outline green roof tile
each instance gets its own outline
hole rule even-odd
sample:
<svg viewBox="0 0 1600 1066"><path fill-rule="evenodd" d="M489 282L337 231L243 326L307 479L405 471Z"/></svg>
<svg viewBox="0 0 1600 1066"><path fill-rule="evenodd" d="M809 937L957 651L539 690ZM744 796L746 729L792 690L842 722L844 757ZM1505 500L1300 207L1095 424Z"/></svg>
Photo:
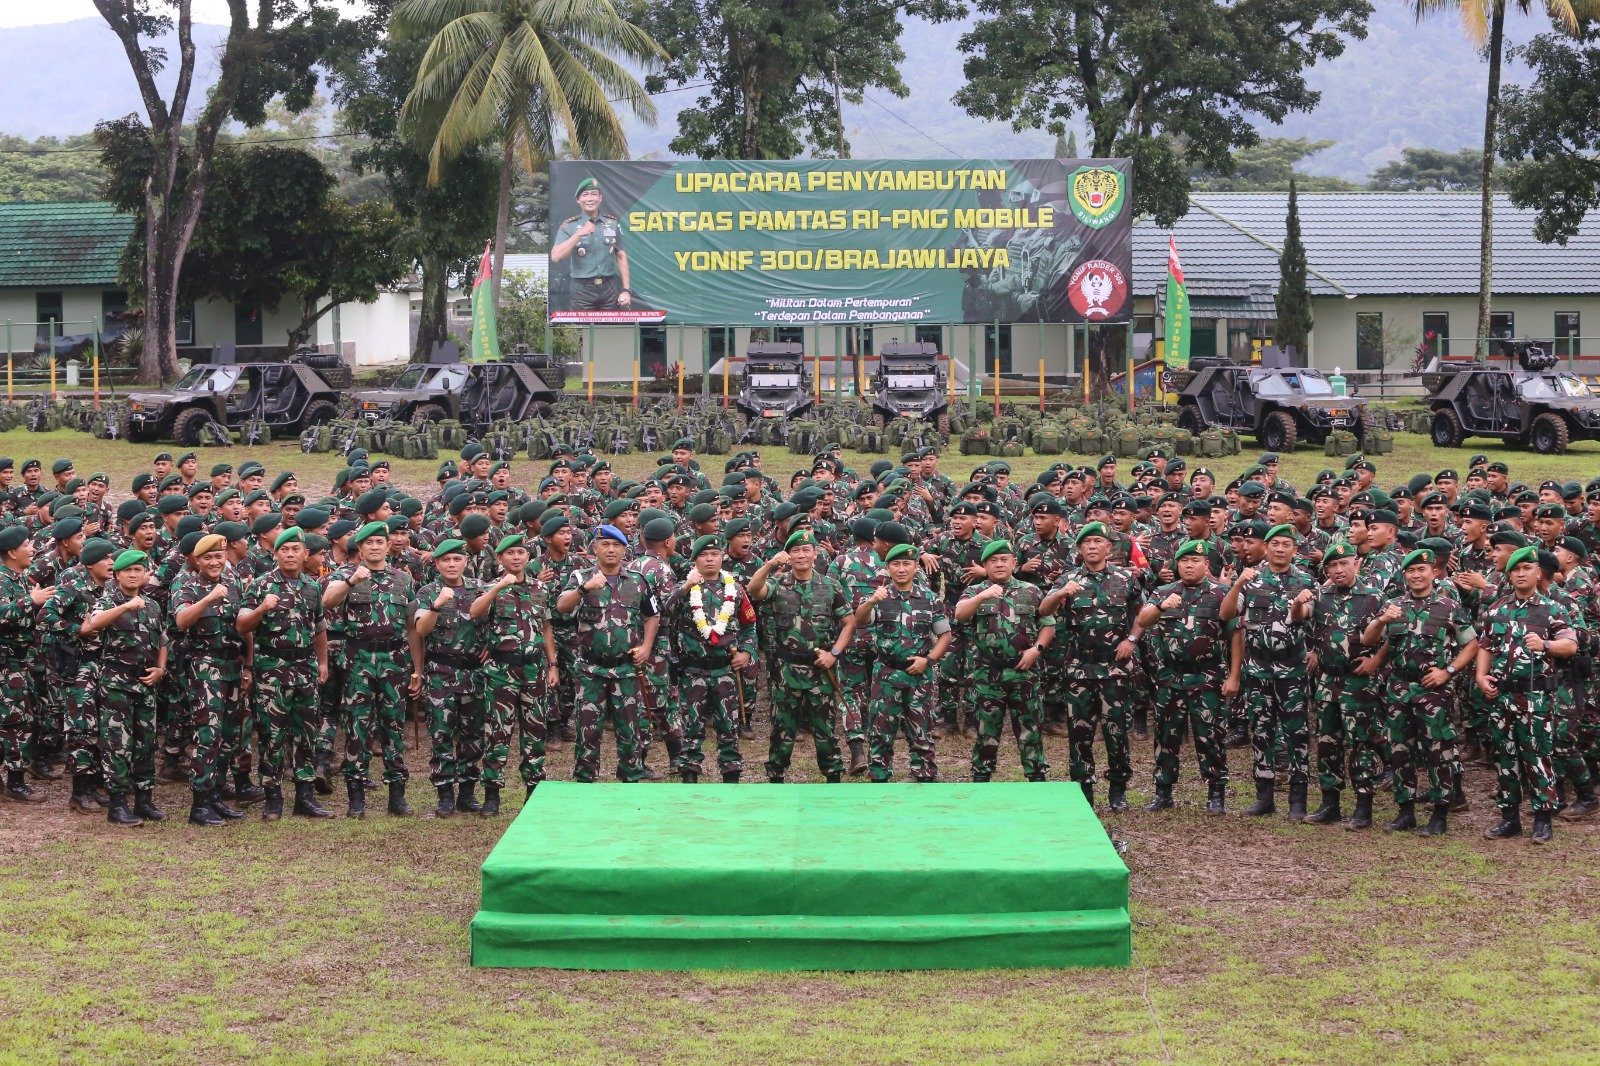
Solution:
<svg viewBox="0 0 1600 1066"><path fill-rule="evenodd" d="M117 212L109 202L82 203L28 203L0 204L0 288L117 285L119 259L135 227L134 217Z"/></svg>

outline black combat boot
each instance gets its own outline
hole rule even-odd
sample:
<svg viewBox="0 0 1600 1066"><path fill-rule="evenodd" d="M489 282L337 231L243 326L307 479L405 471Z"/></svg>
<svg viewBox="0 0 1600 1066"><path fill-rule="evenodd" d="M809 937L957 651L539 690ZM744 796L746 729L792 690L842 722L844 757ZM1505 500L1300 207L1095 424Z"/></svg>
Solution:
<svg viewBox="0 0 1600 1066"><path fill-rule="evenodd" d="M1154 798L1148 803L1144 809L1152 812L1156 811L1174 809L1174 804L1171 785L1157 783L1155 787Z"/></svg>
<svg viewBox="0 0 1600 1066"><path fill-rule="evenodd" d="M663 776L661 772L657 770L645 763L641 760L641 780L646 781L657 781L662 780Z"/></svg>
<svg viewBox="0 0 1600 1066"><path fill-rule="evenodd" d="M1130 809L1125 794L1125 783L1113 781L1108 784L1108 808L1114 812L1121 812Z"/></svg>
<svg viewBox="0 0 1600 1066"><path fill-rule="evenodd" d="M1550 812L1535 812L1533 819L1533 829L1530 841L1535 844L1544 844L1550 842L1553 838L1552 822Z"/></svg>
<svg viewBox="0 0 1600 1066"><path fill-rule="evenodd" d="M1450 803L1434 805L1432 815L1427 825L1419 831L1419 836L1430 837L1444 835L1448 829L1448 815L1451 808Z"/></svg>
<svg viewBox="0 0 1600 1066"><path fill-rule="evenodd" d="M1055 737L1064 737L1070 735L1070 730L1065 720L1065 712L1063 707L1053 705L1048 710L1045 720L1042 725L1041 730L1044 735Z"/></svg>
<svg viewBox="0 0 1600 1066"><path fill-rule="evenodd" d="M1349 830L1361 830L1370 828L1372 821L1372 813L1373 795L1369 793L1357 794L1355 810L1344 826Z"/></svg>
<svg viewBox="0 0 1600 1066"><path fill-rule="evenodd" d="M165 820L166 816L154 803L152 789L135 790L135 798L134 813L143 820L159 822Z"/></svg>
<svg viewBox="0 0 1600 1066"><path fill-rule="evenodd" d="M311 781L296 781L295 788L295 801L292 813L297 816L318 819L326 819L335 817L332 812L320 806L315 797Z"/></svg>
<svg viewBox="0 0 1600 1066"><path fill-rule="evenodd" d="M313 780L313 786L316 793L324 796L332 794L332 770L331 766L332 756L331 750L317 753L315 760L315 776Z"/></svg>
<svg viewBox="0 0 1600 1066"><path fill-rule="evenodd" d="M73 774L73 789L69 805L76 814L98 814L102 808L95 795L93 776L82 772Z"/></svg>
<svg viewBox="0 0 1600 1066"><path fill-rule="evenodd" d="M224 820L213 811L207 802L208 794L196 791L192 795L191 808L188 818L188 824L209 827L220 827L226 824Z"/></svg>
<svg viewBox="0 0 1600 1066"><path fill-rule="evenodd" d="M1467 812L1470 808L1470 803L1464 792L1460 776L1458 776L1451 796L1448 802L1448 809L1453 812Z"/></svg>
<svg viewBox="0 0 1600 1066"><path fill-rule="evenodd" d="M1588 818L1600 811L1600 800L1598 800L1592 783L1587 783L1576 788L1577 800L1566 807L1561 813L1561 817L1568 820L1579 820Z"/></svg>
<svg viewBox="0 0 1600 1066"><path fill-rule="evenodd" d="M1087 782L1081 782L1080 786L1086 801L1091 810L1094 808L1094 787L1093 783Z"/></svg>
<svg viewBox="0 0 1600 1066"><path fill-rule="evenodd" d="M264 821L275 821L281 819L283 812L283 798L281 786L277 785L263 787L263 806L262 815Z"/></svg>
<svg viewBox="0 0 1600 1066"><path fill-rule="evenodd" d="M1519 809L1513 809L1508 811L1501 811L1501 821L1484 832L1485 839L1503 839L1520 836L1523 831Z"/></svg>
<svg viewBox="0 0 1600 1066"><path fill-rule="evenodd" d="M127 827L136 827L143 824L142 820L131 812L128 807L126 794L111 793L107 810L107 820L112 824Z"/></svg>
<svg viewBox="0 0 1600 1066"><path fill-rule="evenodd" d="M697 784L699 779L699 772L696 770L685 768L680 771L681 781L686 784Z"/></svg>
<svg viewBox="0 0 1600 1066"><path fill-rule="evenodd" d="M1390 831L1403 831L1416 829L1414 802L1407 802L1398 805L1398 815L1385 827Z"/></svg>
<svg viewBox="0 0 1600 1066"><path fill-rule="evenodd" d="M1313 824L1334 824L1339 822L1342 818L1340 790L1335 789L1321 789L1322 805L1304 820Z"/></svg>
<svg viewBox="0 0 1600 1066"><path fill-rule="evenodd" d="M735 784L739 783L742 775L741 771L729 771L722 773L722 781L726 784Z"/></svg>
<svg viewBox="0 0 1600 1066"><path fill-rule="evenodd" d="M265 792L261 787L253 783L248 772L234 772L234 801L241 807L249 806L261 802L265 797Z"/></svg>
<svg viewBox="0 0 1600 1066"><path fill-rule="evenodd" d="M435 811L436 817L443 818L453 817L456 812L455 797L455 787L449 784L437 786L438 800Z"/></svg>
<svg viewBox="0 0 1600 1066"><path fill-rule="evenodd" d="M354 778L346 778L347 792L347 818L364 819L365 811L365 790L362 782Z"/></svg>
<svg viewBox="0 0 1600 1066"><path fill-rule="evenodd" d="M458 794L456 805L459 811L470 813L481 813L482 805L476 800L476 781L461 781L458 786Z"/></svg>
<svg viewBox="0 0 1600 1066"><path fill-rule="evenodd" d="M1291 783L1288 788L1288 796L1289 806L1288 819L1292 822L1303 822L1306 818L1307 797L1308 787L1307 783L1302 781L1298 783Z"/></svg>
<svg viewBox="0 0 1600 1066"><path fill-rule="evenodd" d="M1246 815L1259 817L1273 814L1275 810L1274 789L1274 781L1257 779L1255 783L1256 787L1256 802L1245 811Z"/></svg>
<svg viewBox="0 0 1600 1066"><path fill-rule="evenodd" d="M4 796L15 802L37 804L45 802L45 798L42 793L34 789L27 783L24 771L20 770L10 770L7 775L7 784L4 791Z"/></svg>
<svg viewBox="0 0 1600 1066"><path fill-rule="evenodd" d="M682 752L682 743L681 738L668 734L665 739L669 772L680 763Z"/></svg>
<svg viewBox="0 0 1600 1066"><path fill-rule="evenodd" d="M35 759L30 768L30 772L34 778L42 780L58 780L63 776L62 772L45 758Z"/></svg>
<svg viewBox="0 0 1600 1066"><path fill-rule="evenodd" d="M841 783L842 778L841 774L835 772L825 773L825 781L828 783L832 783L836 784Z"/></svg>
<svg viewBox="0 0 1600 1066"><path fill-rule="evenodd" d="M1238 749L1250 746L1251 742L1250 738L1242 726L1238 726L1229 732L1225 739L1225 746L1230 749Z"/></svg>
<svg viewBox="0 0 1600 1066"><path fill-rule="evenodd" d="M1214 781L1208 785L1208 797L1205 810L1209 813L1219 815L1225 813L1226 795L1226 785L1220 781Z"/></svg>
<svg viewBox="0 0 1600 1066"><path fill-rule="evenodd" d="M406 800L405 791L405 782L390 782L388 788L388 813L393 816L406 817L413 813Z"/></svg>
<svg viewBox="0 0 1600 1066"><path fill-rule="evenodd" d="M500 813L500 786L495 784L484 784L485 797L479 812L484 818L495 817Z"/></svg>
<svg viewBox="0 0 1600 1066"><path fill-rule="evenodd" d="M214 789L207 793L207 804L214 814L226 821L241 819L246 815L243 810L230 805L223 798L220 790Z"/></svg>
<svg viewBox="0 0 1600 1066"><path fill-rule="evenodd" d="M858 777L864 775L868 768L868 760L864 740L860 739L849 740L850 761L848 769L849 776Z"/></svg>

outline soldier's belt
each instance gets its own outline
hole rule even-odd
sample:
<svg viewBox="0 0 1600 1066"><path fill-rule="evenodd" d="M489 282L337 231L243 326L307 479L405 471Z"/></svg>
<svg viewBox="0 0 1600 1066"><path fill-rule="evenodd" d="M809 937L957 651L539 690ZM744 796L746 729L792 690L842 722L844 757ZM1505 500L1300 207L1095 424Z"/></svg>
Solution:
<svg viewBox="0 0 1600 1066"><path fill-rule="evenodd" d="M286 662L297 662L314 658L315 650L313 646L302 647L288 644L274 644L258 644L254 652L258 656L266 656Z"/></svg>
<svg viewBox="0 0 1600 1066"><path fill-rule="evenodd" d="M791 650L780 647L772 652L775 657L791 664L805 666L815 666L816 649Z"/></svg>
<svg viewBox="0 0 1600 1066"><path fill-rule="evenodd" d="M115 659L101 658L100 663L101 667L122 675L135 677L140 676L154 667L155 663L147 661L134 662Z"/></svg>
<svg viewBox="0 0 1600 1066"><path fill-rule="evenodd" d="M376 639L368 640L353 638L346 638L345 643L350 650L359 651L377 651L392 652L401 651L407 649L407 641L403 638Z"/></svg>
<svg viewBox="0 0 1600 1066"><path fill-rule="evenodd" d="M903 671L907 670L916 657L901 659L885 656L879 656L877 661L889 669L894 670Z"/></svg>
<svg viewBox="0 0 1600 1066"><path fill-rule="evenodd" d="M447 651L429 651L426 655L425 663L428 668L443 667L460 670L466 670L475 669L482 665L481 661L477 656Z"/></svg>
<svg viewBox="0 0 1600 1066"><path fill-rule="evenodd" d="M536 653L531 653L516 649L495 649L490 662L516 667L522 667L535 663L543 666L546 662L546 658L542 652Z"/></svg>
<svg viewBox="0 0 1600 1066"><path fill-rule="evenodd" d="M1289 649L1277 651L1257 648L1250 651L1249 655L1258 661L1278 665L1293 664L1303 662L1307 659L1306 649Z"/></svg>
<svg viewBox="0 0 1600 1066"><path fill-rule="evenodd" d="M1529 694L1536 691L1543 691L1543 685L1531 679L1504 680L1499 686L1498 691L1502 695Z"/></svg>

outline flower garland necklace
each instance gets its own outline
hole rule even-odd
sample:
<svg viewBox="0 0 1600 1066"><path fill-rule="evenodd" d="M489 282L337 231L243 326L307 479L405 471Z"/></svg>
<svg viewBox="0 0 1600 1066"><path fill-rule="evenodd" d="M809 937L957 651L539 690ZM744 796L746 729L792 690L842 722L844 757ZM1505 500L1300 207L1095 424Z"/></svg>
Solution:
<svg viewBox="0 0 1600 1066"><path fill-rule="evenodd" d="M705 612L703 591L704 583L697 583L691 589L689 598L693 611L693 619L700 636L712 646L718 646L721 637L725 635L734 613L737 596L736 578L729 572L723 571L721 575L723 586L722 590L723 602L718 610L715 623L709 621Z"/></svg>

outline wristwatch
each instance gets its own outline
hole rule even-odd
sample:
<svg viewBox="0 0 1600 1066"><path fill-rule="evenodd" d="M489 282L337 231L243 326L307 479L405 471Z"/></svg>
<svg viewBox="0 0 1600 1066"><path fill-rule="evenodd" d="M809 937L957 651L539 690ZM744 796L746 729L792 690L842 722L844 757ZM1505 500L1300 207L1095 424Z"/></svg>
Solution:
<svg viewBox="0 0 1600 1066"><path fill-rule="evenodd" d="M1458 672L1457 668L1452 664L1445 667L1445 671L1449 676L1454 677Z"/></svg>

